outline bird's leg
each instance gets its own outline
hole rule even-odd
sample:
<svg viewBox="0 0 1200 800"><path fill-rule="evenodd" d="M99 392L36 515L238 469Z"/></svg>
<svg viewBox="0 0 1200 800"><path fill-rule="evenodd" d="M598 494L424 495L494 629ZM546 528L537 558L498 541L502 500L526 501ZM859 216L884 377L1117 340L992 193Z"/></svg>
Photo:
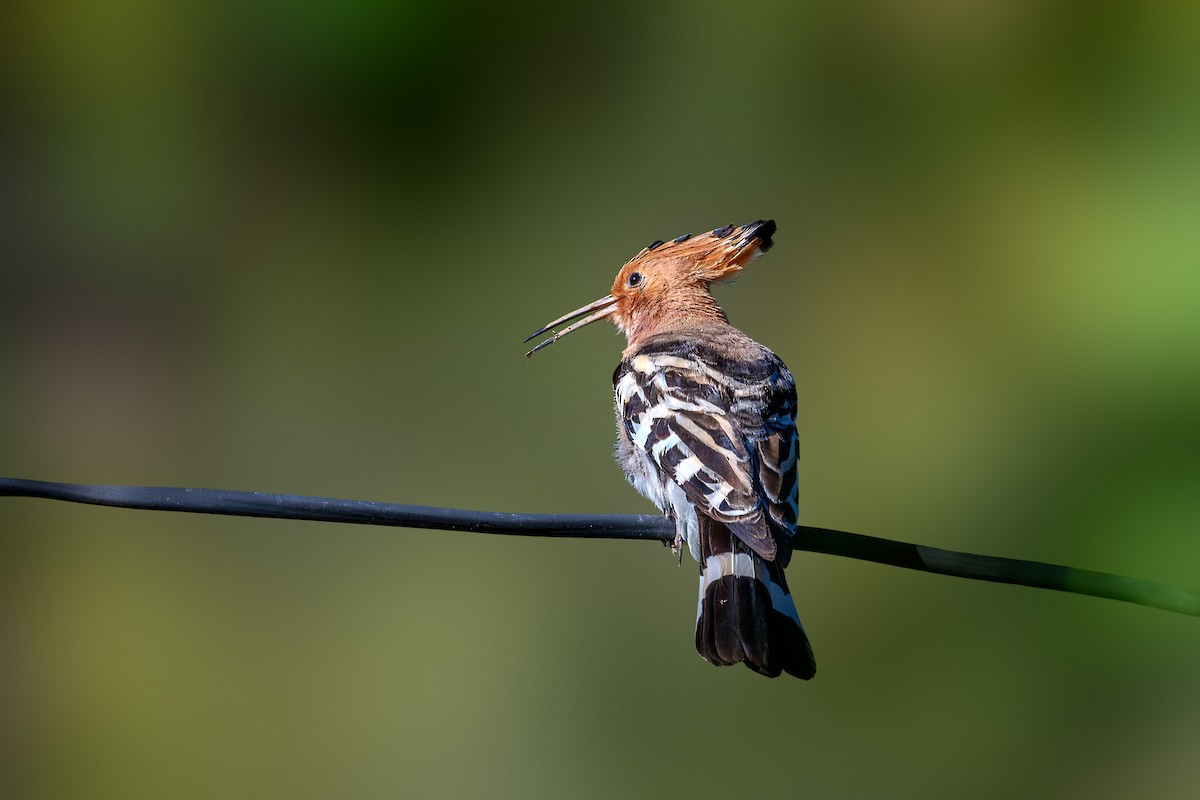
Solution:
<svg viewBox="0 0 1200 800"><path fill-rule="evenodd" d="M674 539L669 543L664 540L663 544L670 547L672 554L678 556L681 565L682 559L682 547L684 540L682 527L678 521L673 510L667 510L664 515L675 524L676 531Z"/></svg>

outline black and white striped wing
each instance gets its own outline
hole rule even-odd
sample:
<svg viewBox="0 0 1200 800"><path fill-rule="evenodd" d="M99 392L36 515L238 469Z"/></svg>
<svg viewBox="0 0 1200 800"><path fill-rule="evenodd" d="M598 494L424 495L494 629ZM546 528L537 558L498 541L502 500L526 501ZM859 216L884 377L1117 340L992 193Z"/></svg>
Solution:
<svg viewBox="0 0 1200 800"><path fill-rule="evenodd" d="M699 360L666 354L636 355L619 372L616 388L626 432L632 444L647 455L663 477L679 485L698 512L723 523L759 555L773 560L778 547L764 516L764 499L777 500L760 496L758 475L762 444L768 445L769 455L787 450L784 445L770 445L771 437L756 445L753 440L765 435L761 394ZM787 481L781 477L770 481L779 493ZM788 470L780 465L774 474L784 475ZM778 513L786 518L785 502Z"/></svg>
<svg viewBox="0 0 1200 800"><path fill-rule="evenodd" d="M781 366L770 378L764 398L765 414L764 425L766 436L756 444L759 465L758 477L762 492L764 505L772 521L790 537L794 536L798 521L798 468L799 444L795 421L797 401L794 381L788 371Z"/></svg>

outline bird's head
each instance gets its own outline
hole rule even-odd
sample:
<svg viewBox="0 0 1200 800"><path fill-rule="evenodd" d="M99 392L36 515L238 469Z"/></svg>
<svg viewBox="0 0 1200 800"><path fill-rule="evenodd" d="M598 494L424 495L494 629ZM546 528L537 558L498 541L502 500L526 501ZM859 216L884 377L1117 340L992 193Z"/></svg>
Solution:
<svg viewBox="0 0 1200 800"><path fill-rule="evenodd" d="M570 333L600 319L610 318L626 336L631 347L642 338L660 330L666 325L726 319L708 291L711 283L732 280L748 263L771 247L776 226L773 220L761 220L737 227L728 225L697 236L685 235L668 242L656 241L644 248L620 269L610 294L553 321L529 336L528 341L564 323L574 320L569 326L555 333L528 352L529 356Z"/></svg>

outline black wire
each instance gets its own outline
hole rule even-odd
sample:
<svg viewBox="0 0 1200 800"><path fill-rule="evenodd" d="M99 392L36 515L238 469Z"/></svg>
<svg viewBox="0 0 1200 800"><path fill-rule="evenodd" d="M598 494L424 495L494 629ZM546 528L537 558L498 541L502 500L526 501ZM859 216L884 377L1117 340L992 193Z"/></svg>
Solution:
<svg viewBox="0 0 1200 800"><path fill-rule="evenodd" d="M310 496L211 489L71 484L8 478L0 478L0 496L26 496L122 508L320 521L531 536L667 540L675 533L667 521L659 516L635 515L551 515L477 511Z"/></svg>
<svg viewBox="0 0 1200 800"><path fill-rule="evenodd" d="M0 477L0 496L22 496L134 509L204 513L531 536L671 541L674 537L674 526L662 517L644 515L524 514L453 509L297 495L206 489L71 484ZM939 574L1098 596L1200 617L1200 593L1124 576L1029 561L969 554L829 529L803 526L798 529L795 548Z"/></svg>

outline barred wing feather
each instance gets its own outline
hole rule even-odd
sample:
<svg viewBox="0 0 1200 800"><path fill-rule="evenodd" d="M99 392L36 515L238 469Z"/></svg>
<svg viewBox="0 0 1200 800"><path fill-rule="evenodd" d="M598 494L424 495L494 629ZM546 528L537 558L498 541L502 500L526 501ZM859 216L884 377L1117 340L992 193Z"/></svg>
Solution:
<svg viewBox="0 0 1200 800"><path fill-rule="evenodd" d="M734 534L764 559L775 559L778 549L767 516L787 533L794 531L796 517L795 396L789 375L774 370L763 380L747 380L747 376L731 376L700 360L667 354L636 355L618 378L617 393L623 409L623 424L632 443L648 455L662 475L677 483L698 511L727 525ZM777 391L783 377L790 391Z"/></svg>

